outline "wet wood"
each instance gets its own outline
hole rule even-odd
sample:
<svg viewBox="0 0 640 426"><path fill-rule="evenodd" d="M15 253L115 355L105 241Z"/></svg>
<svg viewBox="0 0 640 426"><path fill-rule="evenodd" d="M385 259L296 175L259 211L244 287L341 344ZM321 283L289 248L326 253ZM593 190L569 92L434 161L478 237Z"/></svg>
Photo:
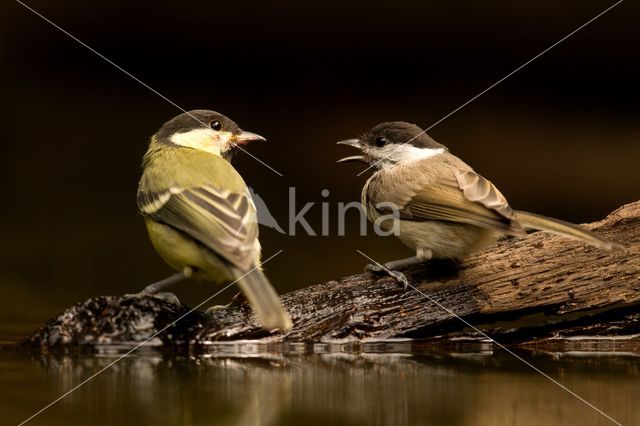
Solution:
<svg viewBox="0 0 640 426"><path fill-rule="evenodd" d="M640 342L640 231L640 201L621 207L606 218L587 227L627 247L627 252L604 252L564 238L536 232L525 238L502 240L497 246L467 258L456 268L450 264L430 263L403 271L417 290L404 291L402 286L389 277L369 274L360 274L312 286L283 295L283 302L293 316L294 328L288 333L267 333L259 328L250 308L242 303L220 309L211 315L191 313L175 324L170 324L190 310L151 298L136 300L110 296L91 299L70 309L45 325L29 340L29 344L40 348L65 347L70 345L143 341L165 327L169 327L150 342L167 347L202 347L217 341L256 339L267 341L311 342L408 337L438 344L485 338L460 320L466 321L504 344L533 345L551 345L583 339Z"/></svg>

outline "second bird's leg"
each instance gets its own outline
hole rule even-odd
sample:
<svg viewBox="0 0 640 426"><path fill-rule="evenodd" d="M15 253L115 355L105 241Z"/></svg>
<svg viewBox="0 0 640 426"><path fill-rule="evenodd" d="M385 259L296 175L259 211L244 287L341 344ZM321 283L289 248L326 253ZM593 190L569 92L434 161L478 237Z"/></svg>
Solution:
<svg viewBox="0 0 640 426"><path fill-rule="evenodd" d="M411 257L388 262L382 265L376 264L369 264L365 266L365 272L386 272L387 269L392 270L400 268L403 268L417 264L422 263L422 261L415 256Z"/></svg>
<svg viewBox="0 0 640 426"><path fill-rule="evenodd" d="M405 268L414 265L419 264L431 259L433 256L433 252L428 249L421 249L420 247L417 251L416 256L411 257L388 262L384 264L370 264L366 265L365 270L366 271L377 273L383 272L388 274L404 285L404 290L406 291L409 285L408 280L404 274L394 269Z"/></svg>

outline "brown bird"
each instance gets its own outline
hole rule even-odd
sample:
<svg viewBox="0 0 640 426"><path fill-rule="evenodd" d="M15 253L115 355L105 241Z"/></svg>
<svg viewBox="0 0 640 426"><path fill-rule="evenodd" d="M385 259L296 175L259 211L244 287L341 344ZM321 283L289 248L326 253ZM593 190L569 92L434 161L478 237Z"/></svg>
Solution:
<svg viewBox="0 0 640 426"><path fill-rule="evenodd" d="M384 264L385 268L391 270L435 258L456 259L495 243L502 235L523 236L530 230L540 230L572 238L605 250L622 249L623 247L577 225L531 213L512 209L507 200L494 185L453 154L443 145L435 141L416 125L404 122L387 122L378 125L359 139L350 139L337 143L357 147L363 154L344 158L337 162L360 161L370 164L376 171L365 184L362 193L362 203L370 221L379 223L382 230L389 231L396 225L395 233L404 244L416 251L416 256ZM383 270L380 266L369 265L368 270Z"/></svg>

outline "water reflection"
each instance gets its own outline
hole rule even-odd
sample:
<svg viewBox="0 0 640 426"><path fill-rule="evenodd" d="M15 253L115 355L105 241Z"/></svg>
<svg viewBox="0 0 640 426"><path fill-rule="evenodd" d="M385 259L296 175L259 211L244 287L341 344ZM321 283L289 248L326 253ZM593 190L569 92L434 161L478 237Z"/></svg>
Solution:
<svg viewBox="0 0 640 426"><path fill-rule="evenodd" d="M147 348L136 356L127 357L34 420L33 425L91 424L216 425L342 425L516 425L561 424L604 425L610 421L507 354L490 352L467 354L413 353L354 353L339 351L311 354L246 353L233 355L216 352L202 356L164 356ZM4 420L16 424L115 359L113 355L85 356L74 355L27 357L5 351L0 358L1 381L0 400ZM528 360L625 425L639 424L636 405L640 398L640 358L623 354L619 356L580 357L544 355L526 356Z"/></svg>

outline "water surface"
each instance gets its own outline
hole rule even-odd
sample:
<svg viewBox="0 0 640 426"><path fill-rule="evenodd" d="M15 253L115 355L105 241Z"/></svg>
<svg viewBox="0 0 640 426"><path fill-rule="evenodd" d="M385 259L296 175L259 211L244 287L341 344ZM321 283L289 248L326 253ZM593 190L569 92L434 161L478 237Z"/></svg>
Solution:
<svg viewBox="0 0 640 426"><path fill-rule="evenodd" d="M503 352L439 353L411 350L411 345L395 344L369 347L367 351L349 352L349 345L338 349L323 345L290 348L286 353L267 353L250 344L224 346L204 355L169 356L146 347L123 359L31 421L31 425L330 425L610 425L611 421L509 354ZM521 352L524 358L624 425L640 424L640 357L633 353L558 353L532 354ZM118 357L118 350L103 350L102 354L30 355L5 350L0 353L0 409L3 424L17 424Z"/></svg>

